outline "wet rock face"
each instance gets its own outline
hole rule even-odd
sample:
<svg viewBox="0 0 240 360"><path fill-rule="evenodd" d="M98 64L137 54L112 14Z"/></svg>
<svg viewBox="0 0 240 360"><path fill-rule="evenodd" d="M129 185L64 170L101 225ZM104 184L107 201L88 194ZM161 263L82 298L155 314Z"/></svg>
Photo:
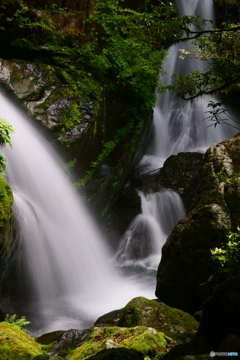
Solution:
<svg viewBox="0 0 240 360"><path fill-rule="evenodd" d="M164 162L163 167L160 172L159 182L163 187L170 188L179 193L184 203L186 209L188 210L195 199L197 186L199 185L200 180L201 168L203 161L204 154L200 153L195 153L187 152L185 153L180 153L177 155L172 155Z"/></svg>
<svg viewBox="0 0 240 360"><path fill-rule="evenodd" d="M222 243L226 241L226 234L230 229L234 230L240 224L240 214L239 210L240 200L240 194L239 187L235 181L240 170L239 156L240 144L240 135L233 138L211 146L207 151L205 155L200 184L197 190L195 200L186 218L177 223L162 250L162 258L158 269L156 293L157 297L169 305L182 309L188 312L193 313L200 308L203 301L206 295L200 285L207 280L213 271L210 250L216 247L220 247Z"/></svg>
<svg viewBox="0 0 240 360"><path fill-rule="evenodd" d="M70 84L65 84L63 79L64 73L52 66L44 64L16 62L0 59L0 81L4 83L9 87L28 110L28 111L35 119L40 121L44 126L54 131L58 140L65 141L70 141L78 139L94 117L96 102L86 95L82 96L81 89L77 92L70 88L74 85L74 79L69 78Z"/></svg>

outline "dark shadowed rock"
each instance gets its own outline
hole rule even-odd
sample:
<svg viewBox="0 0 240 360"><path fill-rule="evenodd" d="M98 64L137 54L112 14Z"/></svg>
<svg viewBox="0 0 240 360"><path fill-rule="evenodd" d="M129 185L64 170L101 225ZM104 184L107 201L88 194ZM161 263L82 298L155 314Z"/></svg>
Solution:
<svg viewBox="0 0 240 360"><path fill-rule="evenodd" d="M207 299L203 306L202 318L198 332L199 335L205 337L209 343L211 348L215 351L226 338L231 334L240 335L240 276L236 276L225 281L218 286L211 297ZM240 344L238 339L235 345Z"/></svg>
<svg viewBox="0 0 240 360"><path fill-rule="evenodd" d="M172 189L180 194L186 208L188 210L193 202L196 196L196 189L199 184L200 180L201 166L202 168L204 154L195 152L187 152L185 153L180 153L177 155L172 155L164 162L163 167L160 172L160 178L159 183L163 186Z"/></svg>
<svg viewBox="0 0 240 360"><path fill-rule="evenodd" d="M121 348L117 349L113 349L103 350L98 353L95 355L87 359L90 360L137 360L142 360L144 359L144 355L135 350L131 349L124 348Z"/></svg>

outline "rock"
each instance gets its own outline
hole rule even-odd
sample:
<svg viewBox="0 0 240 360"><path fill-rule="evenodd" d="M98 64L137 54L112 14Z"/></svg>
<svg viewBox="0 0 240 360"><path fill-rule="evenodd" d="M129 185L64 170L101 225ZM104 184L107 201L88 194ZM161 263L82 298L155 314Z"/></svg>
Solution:
<svg viewBox="0 0 240 360"><path fill-rule="evenodd" d="M56 341L58 341L65 332L64 330L59 330L61 331L56 331L49 333L43 334L35 339L37 342L43 345L48 345Z"/></svg>
<svg viewBox="0 0 240 360"><path fill-rule="evenodd" d="M118 322L118 326L128 327L139 326L150 326L170 337L177 342L187 342L191 340L196 333L199 324L192 316L178 309L172 308L157 300L151 300L141 297L137 297L130 301L124 308L120 319Z"/></svg>
<svg viewBox="0 0 240 360"><path fill-rule="evenodd" d="M120 355L117 351L112 351L122 348L135 351L131 352L127 352L130 360L135 352L137 352L137 358L141 358L139 354L147 356L145 355L151 354L151 356L158 354L164 354L167 350L168 345L174 343L174 341L161 332L158 332L157 330L150 327L139 326L129 328L117 327L95 327L92 331L87 341L82 345L74 350L68 360L84 360L92 357L97 360L98 356L103 356L103 360L112 354L118 359ZM104 350L112 349L111 354L104 351ZM99 354L100 350L104 352ZM121 352L125 352L122 349Z"/></svg>
<svg viewBox="0 0 240 360"><path fill-rule="evenodd" d="M228 279L219 285L215 290L212 296L207 299L203 305L202 317L198 331L198 335L205 337L210 345L211 350L216 351L222 342L231 334L239 336L240 334L240 329L239 325L240 323L240 275ZM239 337L236 346L240 346Z"/></svg>
<svg viewBox="0 0 240 360"><path fill-rule="evenodd" d="M118 309L120 310L115 310L108 313L98 318L94 324L96 326L103 325L114 326L118 325L118 323L122 315L123 311L123 309Z"/></svg>
<svg viewBox="0 0 240 360"><path fill-rule="evenodd" d="M10 265L11 261L14 256L15 252L15 247L12 241L12 212L13 196L12 191L4 178L0 174L0 299L1 297L0 306L0 321L4 320L6 313L10 313L12 309L9 301L9 297L6 298L6 292L7 294L13 277L10 274ZM8 280L11 279L11 281Z"/></svg>
<svg viewBox="0 0 240 360"><path fill-rule="evenodd" d="M202 172L201 181L197 190L196 198L187 217L177 223L162 249L162 256L157 275L157 281L156 294L159 299L171 306L176 307L193 314L195 311L200 310L202 303L209 295L201 285L213 274L213 267L210 250L220 246L227 241L226 234L230 229L234 230L240 224L240 214L239 210L240 202L240 193L237 185L231 179L237 180L233 177L240 172L239 154L240 146L240 135L233 138L211 146L207 151L204 157L204 161ZM230 181L226 181L218 174L223 172Z"/></svg>
<svg viewBox="0 0 240 360"><path fill-rule="evenodd" d="M205 338L204 338L200 336L196 336L188 343L184 343L176 346L171 349L163 358L165 360L198 360L205 360L210 359L210 354L209 345Z"/></svg>
<svg viewBox="0 0 240 360"><path fill-rule="evenodd" d="M195 199L197 186L199 185L200 179L201 169L203 161L204 154L195 152L187 152L185 153L180 153L177 155L172 155L164 162L163 167L160 172L160 177L159 182L163 187L170 188L179 193L184 203L186 209L188 210Z"/></svg>
<svg viewBox="0 0 240 360"><path fill-rule="evenodd" d="M235 335L231 334L229 335L228 335L226 339L221 343L217 349L217 352L237 352L239 356L240 352L240 335Z"/></svg>
<svg viewBox="0 0 240 360"><path fill-rule="evenodd" d="M0 322L0 339L1 337L0 346L0 360L12 359L17 360L30 360L34 359L35 360L38 355L40 360L42 355L43 357L43 353L40 346L36 341L23 331L19 329L19 328L15 326L5 322Z"/></svg>
<svg viewBox="0 0 240 360"><path fill-rule="evenodd" d="M39 121L46 127L57 133L57 138L62 141L67 141L74 140L80 137L94 116L95 109L97 105L92 98L88 96L91 92L89 83L89 90L88 94L82 92L81 86L84 87L87 75L81 72L81 79L79 79L78 92L74 88L76 80L72 74L66 70L61 70L55 66L45 64L26 62L20 62L0 59L0 80L4 82L24 104L32 116ZM94 86L96 91L97 87L95 82Z"/></svg>
<svg viewBox="0 0 240 360"><path fill-rule="evenodd" d="M57 331L50 333L44 334L37 338L36 337L36 341L41 344L48 345L47 350L51 356L60 356L64 359L69 356L69 353L76 348L80 346L85 342L86 342L92 330L92 329L79 330L75 329L71 329L66 331Z"/></svg>
<svg viewBox="0 0 240 360"><path fill-rule="evenodd" d="M131 349L123 348L116 348L118 349L113 349L103 350L98 353L95 355L87 359L89 360L136 360L142 360L144 359L144 355L135 350Z"/></svg>

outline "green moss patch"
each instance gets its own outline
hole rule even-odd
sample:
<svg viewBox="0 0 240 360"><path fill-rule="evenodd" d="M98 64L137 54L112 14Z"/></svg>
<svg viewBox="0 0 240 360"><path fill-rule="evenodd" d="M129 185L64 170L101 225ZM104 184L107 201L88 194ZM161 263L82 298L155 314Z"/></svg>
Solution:
<svg viewBox="0 0 240 360"><path fill-rule="evenodd" d="M43 354L40 345L32 338L27 334L15 326L5 322L0 322L0 360L4 360L8 359L15 360L30 360L34 359L38 356Z"/></svg>
<svg viewBox="0 0 240 360"><path fill-rule="evenodd" d="M189 341L196 333L198 326L198 322L190 315L181 310L174 308L172 308L157 300L149 300L143 297L137 297L130 301L125 307L122 315L118 323L119 326L123 326L130 327L140 325L146 326L150 326L160 331L164 332L164 334L179 342L184 342Z"/></svg>
<svg viewBox="0 0 240 360"><path fill-rule="evenodd" d="M2 176L0 176L0 246L2 257L5 258L10 252L10 246L11 226L12 211L13 197L12 192L9 186Z"/></svg>
<svg viewBox="0 0 240 360"><path fill-rule="evenodd" d="M130 328L108 327L95 327L92 332L87 342L75 349L69 359L70 360L85 360L103 350L115 348L123 348L135 350L139 353L146 355L149 354L163 354L167 352L167 346L174 341L161 332L159 332L155 329L143 326L138 326Z"/></svg>

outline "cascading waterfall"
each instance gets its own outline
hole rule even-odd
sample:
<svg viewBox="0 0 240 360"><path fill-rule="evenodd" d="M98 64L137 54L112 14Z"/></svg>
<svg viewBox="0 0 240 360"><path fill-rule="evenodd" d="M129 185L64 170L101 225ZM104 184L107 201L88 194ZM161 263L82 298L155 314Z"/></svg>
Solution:
<svg viewBox="0 0 240 360"><path fill-rule="evenodd" d="M204 152L209 146L232 136L234 132L228 125L221 125L216 130L213 126L208 127L209 123L203 120L207 117L207 105L213 98L209 96L205 96L191 101L186 101L179 99L173 91L158 95L156 106L154 110L154 119L152 133L152 138L146 154L148 158L144 157L143 161L155 161L154 165L158 164L162 165L166 158L173 154L188 151L195 151ZM181 42L183 43L171 46L169 50L168 60L165 65L166 74L163 80L164 84L170 84L174 73L186 74L193 70L198 70L203 71L207 64L207 62L196 59L187 57L181 60L179 49L191 50L191 43ZM208 0L178 0L177 3L179 9L180 15L186 14L187 15L196 14L206 19L213 19L213 2ZM155 157L155 160L150 158Z"/></svg>
<svg viewBox="0 0 240 360"><path fill-rule="evenodd" d="M81 203L73 189L72 185L62 167L62 162L48 142L33 125L24 113L0 92L0 117L7 120L14 128L15 132L12 136L13 147L4 147L4 155L7 159L7 178L14 194L14 212L17 223L17 240L23 256L24 278L22 282L28 282L30 289L30 299L26 299L27 306L31 309L29 318L33 312L37 322L35 334L54 330L74 328L83 328L92 324L97 317L107 312L123 306L133 297L143 293L147 297L153 297L153 287L138 284L134 281L127 281L120 277L113 265L109 261L111 254L99 233L91 217Z"/></svg>
<svg viewBox="0 0 240 360"><path fill-rule="evenodd" d="M151 138L145 155L140 162L136 169L143 175L157 169L161 168L167 157L182 152L204 152L210 145L231 137L234 133L231 127L224 125L219 126L216 130L213 126L209 127L207 122L202 120L207 117L206 113L208 104L213 98L208 95L192 101L184 101L176 97L175 92L171 91L157 96L157 100L154 112L154 119L151 132ZM158 191L147 190L146 193L141 192L142 214L135 218L124 235L121 241L118 256L119 260L123 263L128 264L131 258L133 263L139 263L139 257L145 257L145 264L154 252L156 254L159 262L161 248L175 223L186 215L184 209L180 196L172 191L165 189L161 189ZM162 81L166 84L170 84L174 73L186 74L193 70L203 70L207 66L207 62L189 58L181 59L179 49L191 50L191 43L184 42L179 44L170 46L168 57L165 66L166 75ZM209 0L176 0L180 15L186 14L187 15L197 14L206 19L213 20L213 3ZM141 252L136 252L137 244L140 244ZM148 210L154 207L154 211Z"/></svg>
<svg viewBox="0 0 240 360"><path fill-rule="evenodd" d="M124 265L134 265L145 266L151 269L156 268L159 262L159 255L168 235L177 221L185 216L185 210L180 197L176 192L162 188L161 191L145 193L139 190L139 195L141 199L142 214L137 215L130 225L123 237L116 257L120 263L124 263Z"/></svg>

